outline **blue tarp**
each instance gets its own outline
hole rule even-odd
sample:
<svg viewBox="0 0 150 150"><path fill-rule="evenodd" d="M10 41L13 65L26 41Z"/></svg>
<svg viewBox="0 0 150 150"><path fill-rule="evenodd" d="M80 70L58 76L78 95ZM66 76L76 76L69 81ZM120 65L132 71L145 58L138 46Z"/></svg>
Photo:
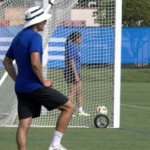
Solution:
<svg viewBox="0 0 150 150"><path fill-rule="evenodd" d="M51 38L61 39L60 38L66 39L67 36L74 31L78 31L81 32L83 38L82 42L79 47L79 51L81 52L81 64L101 63L102 64L107 63L105 64L113 63L114 59L114 28L104 27L86 27L80 28L76 27L57 27L55 31L53 33ZM150 28L122 28L122 40L121 59L121 63L150 63ZM64 51L58 50L56 49L59 48L64 48L65 45L65 41L60 42L50 41L48 44L49 50L48 55L49 57L48 62L48 66L51 67L64 67L64 60L62 59L64 56ZM0 38L4 38L2 37L8 38L13 37L16 33L16 31L21 30L21 27L0 27ZM0 41L0 56L5 55L6 51L6 50L1 49L1 47L7 47L9 46L11 42L7 41ZM55 48L56 50L55 51L51 51L51 47ZM58 59L54 59L55 56L55 58L59 55ZM0 58L0 65L2 61Z"/></svg>
<svg viewBox="0 0 150 150"><path fill-rule="evenodd" d="M90 27L84 28L86 27L81 28L75 27L58 27L54 32L51 38L65 38L74 31L79 31L82 35L82 42L79 46L79 50L81 53L81 64L89 64L93 63L95 64L99 63L103 64L106 63L108 64L113 63L114 49L114 28L102 27ZM64 56L64 51L50 51L50 47L63 47L65 46L65 42L49 42L48 47L49 45L49 56ZM62 60L50 60L49 58L48 66L51 67L64 67L64 61Z"/></svg>
<svg viewBox="0 0 150 150"><path fill-rule="evenodd" d="M122 53L121 62L124 63L150 63L150 28L146 27L148 28L141 27L143 28L123 28L122 31Z"/></svg>
<svg viewBox="0 0 150 150"><path fill-rule="evenodd" d="M81 53L81 64L101 63L113 63L114 49L114 28L102 27L85 27L81 28L75 27L57 27L55 31L53 33L51 37L51 38L62 39L60 38L66 39L68 35L74 31L79 31L82 35L82 42L79 46L79 50ZM57 48L64 48L65 44L65 41L61 42L54 42L54 41L48 43L49 51L48 56L55 56L53 57L49 57L48 62L48 66L51 67L64 67L64 60L59 57L58 58L58 59L54 59L54 57L57 58L57 56L65 57L64 56L64 51L58 51ZM12 35L11 33L18 30L22 30L21 29L20 27L10 27L4 28L6 27L0 27L0 37L13 37L14 33ZM5 47L10 45L11 42L4 41L0 42L0 55L4 55L6 51L1 50L1 46ZM51 51L51 47L55 47L56 51Z"/></svg>

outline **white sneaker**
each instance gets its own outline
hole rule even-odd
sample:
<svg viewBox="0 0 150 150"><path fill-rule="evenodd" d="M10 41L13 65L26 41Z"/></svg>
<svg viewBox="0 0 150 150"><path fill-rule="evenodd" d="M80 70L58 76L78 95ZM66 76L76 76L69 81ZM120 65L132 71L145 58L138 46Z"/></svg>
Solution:
<svg viewBox="0 0 150 150"><path fill-rule="evenodd" d="M73 117L77 116L73 114L72 117Z"/></svg>
<svg viewBox="0 0 150 150"><path fill-rule="evenodd" d="M78 112L78 116L90 116L90 114L88 114L82 111L83 112Z"/></svg>
<svg viewBox="0 0 150 150"><path fill-rule="evenodd" d="M60 144L55 147L50 146L49 149L50 150L68 150Z"/></svg>

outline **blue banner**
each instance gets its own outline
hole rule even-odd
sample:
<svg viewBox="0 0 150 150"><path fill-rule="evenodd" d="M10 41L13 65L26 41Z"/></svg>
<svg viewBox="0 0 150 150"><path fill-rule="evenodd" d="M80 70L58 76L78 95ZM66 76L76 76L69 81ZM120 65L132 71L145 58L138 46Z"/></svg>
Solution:
<svg viewBox="0 0 150 150"><path fill-rule="evenodd" d="M81 54L81 64L110 64L114 62L114 28L112 27L57 27L56 29L49 40L48 47L48 67L57 68L63 68L64 66L65 41L66 41L67 36L74 31L79 31L82 35L82 42L79 46L79 50ZM134 63L150 63L150 28L148 27L144 27L140 28L133 27L135 28L122 28L122 38L121 59L121 63L123 64ZM0 67L3 67L2 63L3 57L4 59L5 54L9 47L13 38L16 33L16 31L22 30L22 28L20 27L10 26L8 27L0 27Z"/></svg>
<svg viewBox="0 0 150 150"><path fill-rule="evenodd" d="M122 28L122 50L121 59L121 63L150 63L150 28L142 27L143 28L137 27L138 28L134 27L135 28Z"/></svg>

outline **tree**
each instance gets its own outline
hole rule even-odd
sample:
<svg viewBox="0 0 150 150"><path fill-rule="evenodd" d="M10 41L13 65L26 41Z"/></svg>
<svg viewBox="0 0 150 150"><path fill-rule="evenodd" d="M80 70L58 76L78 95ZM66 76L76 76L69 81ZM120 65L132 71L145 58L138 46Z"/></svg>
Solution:
<svg viewBox="0 0 150 150"><path fill-rule="evenodd" d="M97 6L99 2L103 0L78 0L78 6L83 7L88 7L89 2L95 2Z"/></svg>
<svg viewBox="0 0 150 150"><path fill-rule="evenodd" d="M114 26L115 20L114 21L115 11L115 1L113 0L104 0L100 2L99 3L98 8L97 10L93 12L93 17L97 17L96 18L94 21L94 22L99 24L101 26Z"/></svg>
<svg viewBox="0 0 150 150"><path fill-rule="evenodd" d="M150 26L150 0L123 0L122 13L122 25L125 27L139 27L139 26L143 27ZM93 12L93 16L96 17L95 22L96 23L97 23L101 26L110 26L114 25L115 17L115 4L114 0L103 0L101 3L100 1L97 11Z"/></svg>
<svg viewBox="0 0 150 150"><path fill-rule="evenodd" d="M141 26L143 27L150 26L150 0L123 0L123 7L122 20L123 26L128 27L136 27Z"/></svg>

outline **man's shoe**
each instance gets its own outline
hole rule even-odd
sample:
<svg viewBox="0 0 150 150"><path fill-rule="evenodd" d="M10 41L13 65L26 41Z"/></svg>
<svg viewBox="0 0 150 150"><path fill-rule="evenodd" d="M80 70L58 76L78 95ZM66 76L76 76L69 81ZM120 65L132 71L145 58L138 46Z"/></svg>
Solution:
<svg viewBox="0 0 150 150"><path fill-rule="evenodd" d="M77 115L73 114L72 117L75 117Z"/></svg>
<svg viewBox="0 0 150 150"><path fill-rule="evenodd" d="M78 112L78 116L90 116L90 114L88 114L82 111L83 112Z"/></svg>
<svg viewBox="0 0 150 150"><path fill-rule="evenodd" d="M68 150L60 144L55 147L50 146L49 149L50 150Z"/></svg>

